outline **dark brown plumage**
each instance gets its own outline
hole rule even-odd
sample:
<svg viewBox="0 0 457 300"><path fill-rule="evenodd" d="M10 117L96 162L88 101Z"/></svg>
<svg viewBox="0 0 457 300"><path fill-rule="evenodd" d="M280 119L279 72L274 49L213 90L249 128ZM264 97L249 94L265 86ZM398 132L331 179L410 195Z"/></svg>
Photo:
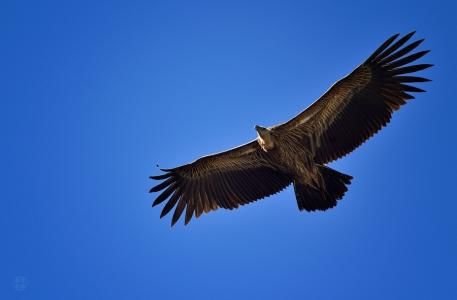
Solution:
<svg viewBox="0 0 457 300"><path fill-rule="evenodd" d="M336 83L322 96L305 110L288 122L268 128L257 126L258 139L230 150L201 158L192 163L171 169L163 169L164 174L150 177L161 182L150 190L150 192L161 192L154 202L153 207L167 200L160 217L167 214L175 207L172 219L173 226L185 211L185 225L194 216L198 218L202 213L222 208L231 209L274 194L293 184L299 209L308 211L323 210L333 207L344 195L352 177L329 168L325 164L348 154L377 132L390 121L393 112L398 109L409 100L414 98L410 92L425 92L409 83L429 81L429 79L408 75L432 66L428 64L409 65L430 51L411 52L424 41L420 40L405 45L415 32L411 32L398 40L398 33L387 40L363 63L351 73Z"/></svg>

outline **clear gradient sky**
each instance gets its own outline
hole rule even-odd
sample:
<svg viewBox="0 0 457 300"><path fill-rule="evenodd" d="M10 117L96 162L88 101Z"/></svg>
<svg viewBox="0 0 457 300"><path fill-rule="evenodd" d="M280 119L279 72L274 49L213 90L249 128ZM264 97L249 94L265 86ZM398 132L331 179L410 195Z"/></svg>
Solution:
<svg viewBox="0 0 457 300"><path fill-rule="evenodd" d="M0 4L1 36L1 136L0 299L457 299L457 146L456 103L457 3L451 1L275 1L42 1L4 1ZM360 63L390 35L417 30L416 38L427 38L421 49L433 50L420 62L436 64L434 68L421 73L434 81L420 85L427 90L396 114L390 126L349 156L331 166L355 177L349 191L337 207L324 213L299 213L292 189L234 211L218 210L184 226L181 221L170 229L170 216L159 220L160 209L150 207L154 197L146 193L153 183L147 177L159 173L156 164L166 168L189 162L200 156L235 146L255 138L254 124L268 126L291 118Z"/></svg>

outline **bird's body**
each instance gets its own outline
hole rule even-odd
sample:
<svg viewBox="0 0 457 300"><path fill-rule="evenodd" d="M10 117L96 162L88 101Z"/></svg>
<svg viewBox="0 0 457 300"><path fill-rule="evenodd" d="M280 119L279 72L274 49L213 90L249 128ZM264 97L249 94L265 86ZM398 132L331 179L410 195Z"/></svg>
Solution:
<svg viewBox="0 0 457 300"><path fill-rule="evenodd" d="M293 177L304 181L313 177L315 172L314 171L313 153L309 143L306 143L303 139L303 137L298 135L294 136L292 135L284 136L274 128L269 129L256 126L259 135L257 141L265 153L265 158L270 165L274 165L277 169Z"/></svg>
<svg viewBox="0 0 457 300"><path fill-rule="evenodd" d="M352 177L329 168L326 164L351 152L387 124L390 120L393 112L398 109L410 99L414 98L408 93L424 91L408 83L428 81L426 78L404 75L428 68L429 64L407 65L426 54L428 50L406 55L419 45L423 39L404 46L414 33L411 33L397 40L398 34L388 39L362 64L347 76L336 83L321 97L301 113L287 122L267 128L256 126L258 137L254 141L227 151L203 157L192 163L171 169L164 169L164 174L150 178L164 181L152 188L151 192L162 191L152 205L156 205L168 199L162 211L161 218L176 207L172 220L172 226L186 209L185 224L189 222L193 215L198 218L202 213L221 208L231 209L276 193L293 184L299 210L325 210L336 205L338 200L344 196Z"/></svg>

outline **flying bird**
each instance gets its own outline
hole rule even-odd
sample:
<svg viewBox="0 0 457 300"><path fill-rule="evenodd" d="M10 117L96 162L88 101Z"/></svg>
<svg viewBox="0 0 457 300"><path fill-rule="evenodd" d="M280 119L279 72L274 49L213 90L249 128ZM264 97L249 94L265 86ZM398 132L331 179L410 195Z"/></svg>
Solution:
<svg viewBox="0 0 457 300"><path fill-rule="evenodd" d="M327 164L350 153L391 121L392 114L409 100L414 98L411 93L425 91L409 84L430 80L422 77L413 76L409 74L431 67L431 64L411 64L429 52L429 50L413 52L424 41L421 39L407 44L415 32L412 32L400 38L398 33L389 38L378 48L359 66L348 75L337 82L317 100L295 117L284 123L270 127L254 126L258 137L250 142L227 151L202 157L191 163L170 169L161 169L164 173L149 178L162 181L149 192L161 192L152 204L155 206L167 200L160 217L165 216L175 207L171 222L173 227L185 210L185 224L187 225L194 215L197 219L201 215L219 208L232 209L277 193L292 184L299 210L313 211L324 210L334 207L347 191L353 177L330 168Z"/></svg>

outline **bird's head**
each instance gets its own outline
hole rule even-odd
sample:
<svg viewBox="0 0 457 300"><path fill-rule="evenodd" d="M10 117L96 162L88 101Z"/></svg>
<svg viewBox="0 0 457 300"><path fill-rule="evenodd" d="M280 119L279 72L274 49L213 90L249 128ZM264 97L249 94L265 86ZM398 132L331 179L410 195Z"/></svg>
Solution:
<svg viewBox="0 0 457 300"><path fill-rule="evenodd" d="M255 128L257 132L258 136L257 140L259 144L265 152L267 152L275 147L273 135L271 129L270 129L256 125Z"/></svg>

